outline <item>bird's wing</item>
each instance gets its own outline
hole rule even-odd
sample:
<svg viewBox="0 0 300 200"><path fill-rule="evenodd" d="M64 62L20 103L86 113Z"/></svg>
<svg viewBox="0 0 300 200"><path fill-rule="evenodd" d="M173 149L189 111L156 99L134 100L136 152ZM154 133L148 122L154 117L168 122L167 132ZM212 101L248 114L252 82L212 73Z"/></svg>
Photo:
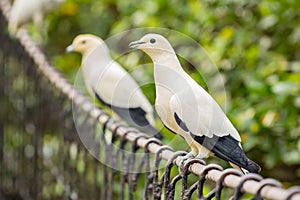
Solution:
<svg viewBox="0 0 300 200"><path fill-rule="evenodd" d="M240 138L236 130L232 125L223 112L213 100L210 96L205 95L203 92L201 96L192 93L187 89L172 96L170 103L174 119L181 129L189 133L193 139L213 153L218 157L246 169L251 172L257 172L259 169L258 165L247 158L240 145Z"/></svg>
<svg viewBox="0 0 300 200"><path fill-rule="evenodd" d="M120 112L124 109L131 109L131 112L134 112L138 108L144 112L137 111L137 113L144 113L143 116L145 116L147 121L152 125L154 125L153 109L149 101L144 95L141 90L139 86L131 76L116 62L111 60L106 66L98 66L98 62L94 62L88 61L83 64L88 65L90 70L83 70L84 78L88 89L92 96L96 94L100 97L102 102L104 102L111 107L114 106L115 110L119 108ZM121 115L120 113L117 114Z"/></svg>
<svg viewBox="0 0 300 200"><path fill-rule="evenodd" d="M124 120L130 124L133 125L139 129L146 132L151 134L155 137L162 140L162 136L160 132L153 127L153 125L149 119L149 113L147 113L140 107L121 107L113 105L106 103L95 91L95 95L98 100L103 104L110 108Z"/></svg>
<svg viewBox="0 0 300 200"><path fill-rule="evenodd" d="M118 107L129 108L133 108L140 107L148 113L153 113L151 105L147 99L142 92L139 86L131 76L117 63L111 60L109 63L104 64L106 66L97 66L100 65L104 65L100 62L86 62L83 64L89 65L90 70L86 70L86 72L83 72L87 85L91 85L94 91L107 103Z"/></svg>
<svg viewBox="0 0 300 200"><path fill-rule="evenodd" d="M131 123L135 123L140 126L145 126L149 124L149 123L145 117L146 113L142 108L138 107L122 107L113 105L103 100L102 97L95 92L95 97L96 95L97 100L106 106L109 107L115 112L122 118L126 121Z"/></svg>
<svg viewBox="0 0 300 200"><path fill-rule="evenodd" d="M214 136L220 137L230 135L239 142L241 141L240 137L237 131L231 123L225 114L219 106L214 100L203 88L196 84L192 83L183 90L173 95L170 100L170 106L174 116L176 112L176 114L178 119L182 121L190 132L199 137L204 136L211 138Z"/></svg>
<svg viewBox="0 0 300 200"><path fill-rule="evenodd" d="M92 96L95 96L100 101L104 104L112 108L112 110L125 120L131 123L134 121L136 125L143 126L147 126L146 124L154 125L154 121L153 112L152 106L142 92L139 86L135 81L118 63L113 60L108 56L101 56L97 50L91 53L83 59L82 68L84 79L88 89Z"/></svg>
<svg viewBox="0 0 300 200"><path fill-rule="evenodd" d="M191 133L190 133L194 140L198 142L200 144L205 147L213 153L218 157L224 160L234 164L238 166L251 172L257 173L259 170L259 166L255 163L247 158L247 157L241 147L239 141L238 141L230 135L219 137L215 135L214 134L212 138L209 138L205 136L198 136Z"/></svg>

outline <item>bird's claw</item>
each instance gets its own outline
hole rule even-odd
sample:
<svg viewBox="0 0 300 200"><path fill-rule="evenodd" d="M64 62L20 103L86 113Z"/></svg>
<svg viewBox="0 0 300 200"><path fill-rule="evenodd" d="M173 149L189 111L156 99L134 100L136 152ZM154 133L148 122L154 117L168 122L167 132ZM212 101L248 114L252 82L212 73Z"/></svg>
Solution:
<svg viewBox="0 0 300 200"><path fill-rule="evenodd" d="M183 156L179 156L177 159L179 160L179 163L178 168L180 172L182 171L184 164L184 163L186 160L194 158L194 156L192 152L191 152L187 153L187 154Z"/></svg>

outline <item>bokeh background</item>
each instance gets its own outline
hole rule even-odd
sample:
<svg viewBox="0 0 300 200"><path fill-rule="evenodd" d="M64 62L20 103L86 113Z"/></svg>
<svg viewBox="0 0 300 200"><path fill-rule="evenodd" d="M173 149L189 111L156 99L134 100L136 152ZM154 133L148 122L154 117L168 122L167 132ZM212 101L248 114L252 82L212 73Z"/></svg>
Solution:
<svg viewBox="0 0 300 200"><path fill-rule="evenodd" d="M47 35L42 46L52 63L57 66L73 83L80 66L80 56L76 54L65 54L65 49L77 34L88 33L97 35L105 39L121 32L135 28L148 27L161 27L171 29L187 35L198 43L205 49L223 77L226 96L226 102L221 98L216 98L219 104L226 107L226 113L241 134L243 145L247 155L262 166L262 176L278 179L288 185L300 182L300 22L300 0L264 0L260 1L212 0L190 0L186 1L176 0L157 0L147 1L133 0L129 1L119 0L67 0L58 10L51 14L46 20ZM154 102L154 86L143 87L144 92L151 102ZM199 66L188 66L184 68L197 80L198 67L204 63L199 62ZM207 162L215 162L225 167L229 164L211 157ZM179 148L187 149L185 141L178 139ZM166 141L171 140L173 136L167 130L163 130L166 136ZM151 70L144 76L152 77ZM146 55L141 58L151 62ZM123 66L130 71L130 65ZM144 61L136 60L134 64ZM34 35L34 27L30 30Z"/></svg>

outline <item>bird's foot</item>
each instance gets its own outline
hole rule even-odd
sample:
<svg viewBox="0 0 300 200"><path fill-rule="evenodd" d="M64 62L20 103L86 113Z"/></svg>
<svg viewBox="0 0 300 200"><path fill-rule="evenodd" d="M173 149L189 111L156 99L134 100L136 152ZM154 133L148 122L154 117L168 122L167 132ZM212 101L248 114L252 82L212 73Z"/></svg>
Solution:
<svg viewBox="0 0 300 200"><path fill-rule="evenodd" d="M110 131L108 127L109 127L113 124L117 122L114 118L110 118L102 128L104 128L101 130L105 133L104 138L105 136L105 142L106 140L107 144L111 144L113 141L113 137L114 137L112 132Z"/></svg>
<svg viewBox="0 0 300 200"><path fill-rule="evenodd" d="M202 160L204 160L202 159L206 157L200 154L199 153L196 157L197 159Z"/></svg>
<svg viewBox="0 0 300 200"><path fill-rule="evenodd" d="M178 168L180 172L183 168L184 164L184 163L186 160L194 158L194 156L192 152L187 153L186 155L177 157L177 160L179 160Z"/></svg>
<svg viewBox="0 0 300 200"><path fill-rule="evenodd" d="M117 120L113 118L109 118L104 127L103 128L104 130L102 131L106 131L107 127L109 127L113 124L117 122Z"/></svg>

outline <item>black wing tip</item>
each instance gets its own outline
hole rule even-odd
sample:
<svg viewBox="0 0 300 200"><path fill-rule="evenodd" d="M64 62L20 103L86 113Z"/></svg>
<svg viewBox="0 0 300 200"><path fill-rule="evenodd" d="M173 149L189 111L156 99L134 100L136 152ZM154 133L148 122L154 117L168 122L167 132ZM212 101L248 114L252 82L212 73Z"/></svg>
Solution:
<svg viewBox="0 0 300 200"><path fill-rule="evenodd" d="M144 129L145 132L150 134L155 138L161 140L164 138L160 131L159 131L155 128L153 126L149 125L147 129Z"/></svg>
<svg viewBox="0 0 300 200"><path fill-rule="evenodd" d="M162 140L164 138L162 134L159 132L152 137Z"/></svg>
<svg viewBox="0 0 300 200"><path fill-rule="evenodd" d="M161 139L160 140L164 138L160 131L153 127L153 126L149 124L146 126L142 127L138 125L135 125L138 129L153 137L157 139Z"/></svg>
<svg viewBox="0 0 300 200"><path fill-rule="evenodd" d="M247 170L251 173L258 173L256 174L260 173L261 169L261 167L256 163L249 159L248 162L248 163L247 167L242 167Z"/></svg>

